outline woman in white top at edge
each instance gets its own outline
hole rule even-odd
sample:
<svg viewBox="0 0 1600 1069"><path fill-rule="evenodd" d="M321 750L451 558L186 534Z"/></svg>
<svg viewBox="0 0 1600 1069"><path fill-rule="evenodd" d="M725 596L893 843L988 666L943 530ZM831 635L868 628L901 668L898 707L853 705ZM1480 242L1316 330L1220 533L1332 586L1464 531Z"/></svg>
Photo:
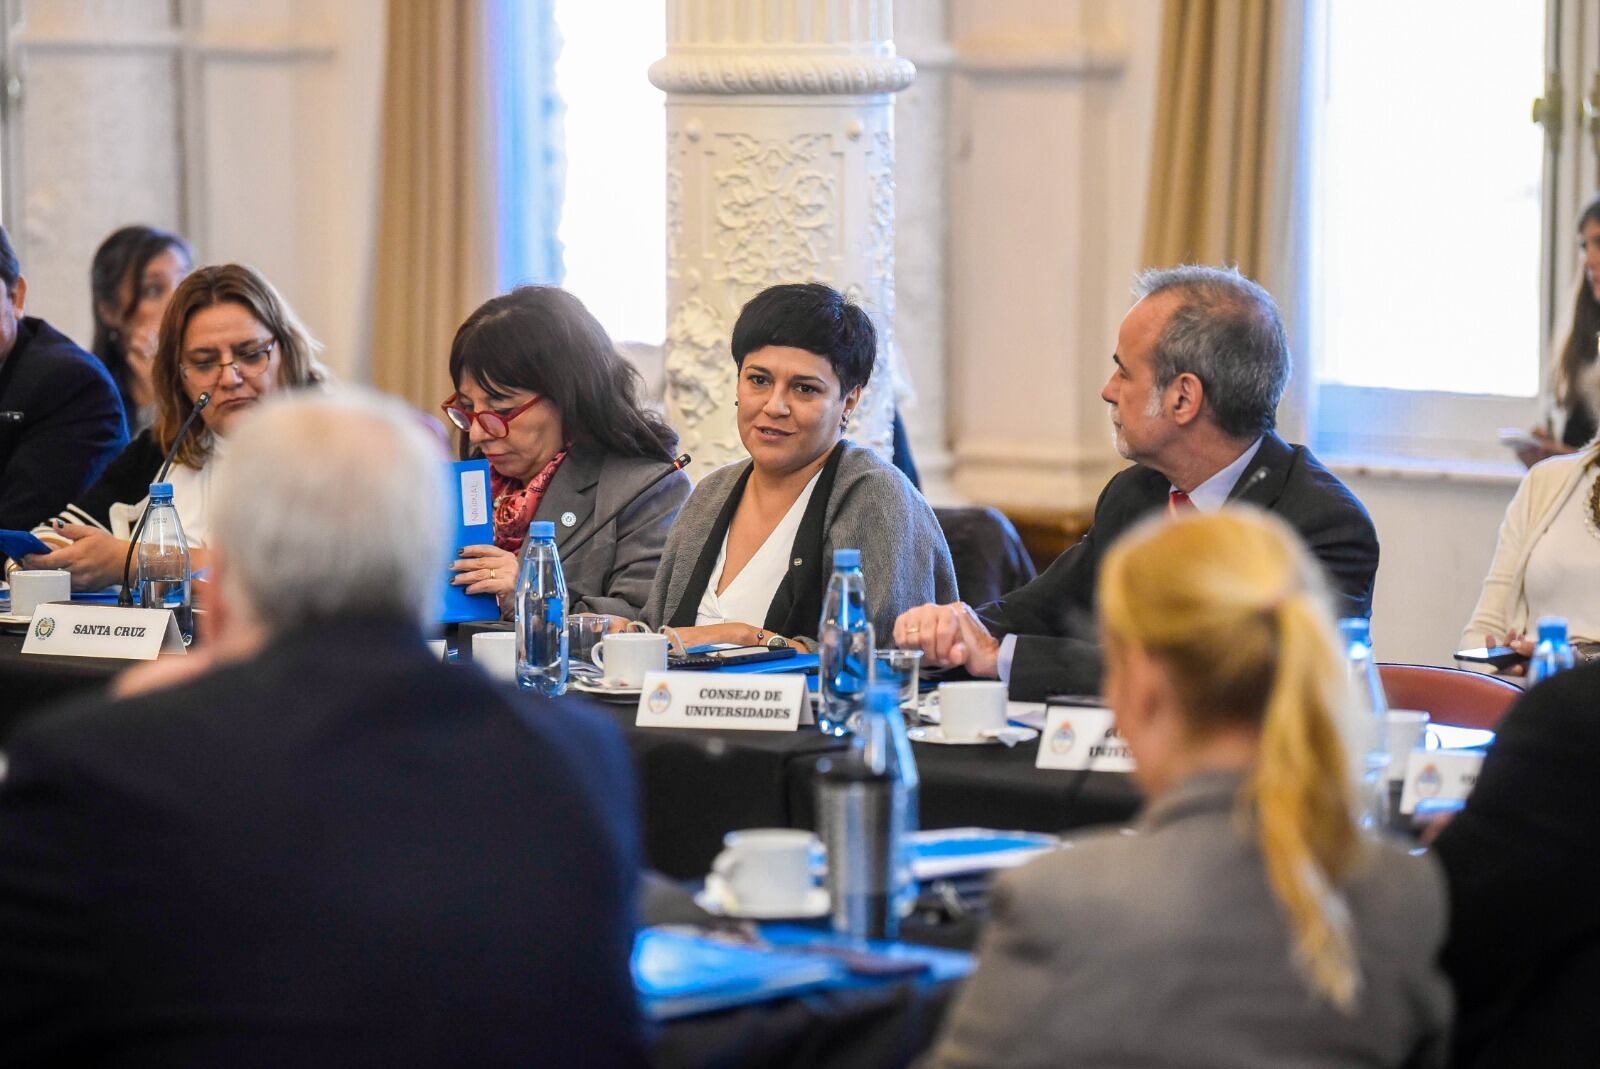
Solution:
<svg viewBox="0 0 1600 1069"><path fill-rule="evenodd" d="M916 604L956 593L955 573L945 539L930 506L900 472L873 452L844 439L844 428L874 368L877 340L865 311L825 285L809 283L772 286L745 304L733 330L731 350L738 373L736 426L751 459L723 466L700 481L672 528L642 619L686 647L709 643L810 645L815 640L836 547L859 549L871 620L880 636L890 636L896 615Z"/></svg>
<svg viewBox="0 0 1600 1069"><path fill-rule="evenodd" d="M1585 660L1593 657L1600 645L1600 441L1592 441L1578 452L1554 456L1534 465L1523 478L1502 520L1495 553L1475 607L1459 639L1458 648L1505 644L1530 657L1538 618L1548 615L1565 617L1574 648ZM1591 407L1600 404L1600 371L1592 370L1581 376L1580 385ZM1523 675L1527 666L1521 662L1501 671L1509 675Z"/></svg>
<svg viewBox="0 0 1600 1069"><path fill-rule="evenodd" d="M270 282L249 266L229 264L198 268L178 284L162 318L152 372L156 409L154 425L135 438L82 496L34 530L53 552L24 557L22 567L68 569L74 590L95 590L121 582L130 532L148 497L149 487L200 396L209 393L211 399L179 446L168 478L196 571L208 561L210 486L215 461L236 421L274 391L322 384L327 375L315 357L320 348Z"/></svg>

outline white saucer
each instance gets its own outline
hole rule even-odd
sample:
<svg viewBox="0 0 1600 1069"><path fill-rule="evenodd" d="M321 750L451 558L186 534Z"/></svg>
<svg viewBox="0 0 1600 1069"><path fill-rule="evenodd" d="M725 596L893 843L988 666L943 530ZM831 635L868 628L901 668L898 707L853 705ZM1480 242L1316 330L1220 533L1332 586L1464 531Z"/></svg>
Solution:
<svg viewBox="0 0 1600 1069"><path fill-rule="evenodd" d="M963 746L1001 744L1007 735L1013 739L1012 745L1030 741L1038 737L1039 733L1036 729L1020 727L1010 727L987 729L974 738L952 739L945 738L941 727L937 725L926 725L910 729L907 734L912 741L930 744Z"/></svg>
<svg viewBox="0 0 1600 1069"><path fill-rule="evenodd" d="M25 615L6 613L0 615L0 628L9 631L25 631L31 620L31 615Z"/></svg>
<svg viewBox="0 0 1600 1069"><path fill-rule="evenodd" d="M813 919L824 916L829 912L830 904L828 892L822 887L813 888L798 906L775 909L748 909L740 907L733 898L725 882L716 873L707 877L705 888L694 896L695 904L711 915L738 919L761 920Z"/></svg>
<svg viewBox="0 0 1600 1069"><path fill-rule="evenodd" d="M569 681L571 688L585 694L607 700L620 701L624 700L631 701L637 700L642 692L640 687L606 683L602 680L591 680L574 678Z"/></svg>

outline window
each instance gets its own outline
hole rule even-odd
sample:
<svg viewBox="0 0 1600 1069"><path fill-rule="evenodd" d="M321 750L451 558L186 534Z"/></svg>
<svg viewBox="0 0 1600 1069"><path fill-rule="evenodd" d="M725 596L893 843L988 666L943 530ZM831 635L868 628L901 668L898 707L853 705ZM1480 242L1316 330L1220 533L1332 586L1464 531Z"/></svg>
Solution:
<svg viewBox="0 0 1600 1069"><path fill-rule="evenodd" d="M1547 313L1548 290L1541 292L1541 263L1546 244L1544 133L1529 118L1528 104L1545 82L1546 24L1544 5L1536 0L1410 0L1402 5L1323 1L1312 10L1308 95L1310 219L1308 337L1316 365L1316 446L1332 455L1391 455L1497 462L1511 459L1495 438L1497 426L1527 427L1534 420L1541 373L1541 320ZM1562 286L1574 260L1570 240L1561 250Z"/></svg>
<svg viewBox="0 0 1600 1069"><path fill-rule="evenodd" d="M617 6L585 0L555 0L556 21L564 41L556 68L557 89L565 105L566 182L558 234L564 247L565 287L580 297L616 341L662 342L666 317L665 250L665 96L648 81L647 68L665 53L665 3L629 4L623 16Z"/></svg>

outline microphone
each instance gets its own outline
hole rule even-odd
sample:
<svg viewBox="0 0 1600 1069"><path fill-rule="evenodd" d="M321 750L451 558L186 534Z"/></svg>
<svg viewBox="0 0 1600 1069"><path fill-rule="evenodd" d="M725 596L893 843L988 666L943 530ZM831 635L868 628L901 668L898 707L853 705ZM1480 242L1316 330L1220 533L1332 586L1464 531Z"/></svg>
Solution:
<svg viewBox="0 0 1600 1069"><path fill-rule="evenodd" d="M176 454L194 424L211 400L211 394L207 390L196 399L193 409L180 428L153 482L165 482ZM122 588L118 598L118 606L132 607L132 592L130 588L131 563L151 506L148 500L131 535L122 573Z"/></svg>
<svg viewBox="0 0 1600 1069"><path fill-rule="evenodd" d="M1270 468L1264 466L1259 468L1234 491L1229 496L1228 501L1240 500L1257 484L1263 481L1270 473Z"/></svg>
<svg viewBox="0 0 1600 1069"><path fill-rule="evenodd" d="M690 455L682 454L668 467L638 490L625 502L602 521L592 526L583 536L563 547L558 547L558 554L564 559L586 544L597 533L613 521L659 483L670 475L685 468L691 461Z"/></svg>

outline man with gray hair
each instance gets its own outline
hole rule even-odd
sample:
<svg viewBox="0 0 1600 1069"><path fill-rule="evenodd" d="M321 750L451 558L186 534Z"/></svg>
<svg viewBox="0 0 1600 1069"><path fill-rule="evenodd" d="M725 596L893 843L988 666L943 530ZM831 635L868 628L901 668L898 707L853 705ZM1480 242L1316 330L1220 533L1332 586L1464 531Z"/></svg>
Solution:
<svg viewBox="0 0 1600 1069"><path fill-rule="evenodd" d="M407 408L366 391L339 391L271 401L234 432L215 476L213 577L208 651L158 661L123 700L94 702L39 717L12 736L0 799L0 1064L413 1065L636 1065L647 1057L630 969L638 854L631 764L614 725L584 708L546 701L439 662L423 643L451 559L443 451Z"/></svg>
<svg viewBox="0 0 1600 1069"><path fill-rule="evenodd" d="M1204 266L1182 266L1142 273L1135 287L1136 302L1121 324L1112 373L1100 396L1109 406L1117 451L1135 464L1116 475L1100 494L1090 530L1036 579L992 604L975 610L963 603L919 606L898 617L893 638L902 647L922 649L926 664L964 667L971 675L1004 679L1016 700L1040 700L1052 694L1093 695L1101 688L1102 663L1094 624L1095 588L1101 556L1116 538L1148 514L1161 509L1214 511L1236 500L1274 512L1296 529L1326 570L1340 616L1369 616L1379 549L1373 525L1360 501L1303 446L1288 444L1274 432L1276 407L1289 379L1291 360L1282 318L1268 292L1235 270Z"/></svg>

